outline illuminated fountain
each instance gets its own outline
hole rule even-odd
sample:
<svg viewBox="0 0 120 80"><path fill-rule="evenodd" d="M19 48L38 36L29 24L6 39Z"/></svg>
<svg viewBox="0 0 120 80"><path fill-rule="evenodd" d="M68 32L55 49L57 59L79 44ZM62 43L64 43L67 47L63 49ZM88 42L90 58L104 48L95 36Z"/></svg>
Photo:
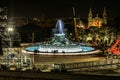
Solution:
<svg viewBox="0 0 120 80"><path fill-rule="evenodd" d="M28 47L27 47L21 51L24 53L33 54L48 55L76 55L87 54L91 54L96 53L99 51L97 50L96 50L92 47L88 46L83 43L78 43L76 42L74 43L68 39L66 33L66 29L64 29L64 24L62 20L60 19L59 19L56 24L55 30L54 28L53 31L53 36L51 40L52 41L50 41L47 43L41 43L43 42L36 43Z"/></svg>

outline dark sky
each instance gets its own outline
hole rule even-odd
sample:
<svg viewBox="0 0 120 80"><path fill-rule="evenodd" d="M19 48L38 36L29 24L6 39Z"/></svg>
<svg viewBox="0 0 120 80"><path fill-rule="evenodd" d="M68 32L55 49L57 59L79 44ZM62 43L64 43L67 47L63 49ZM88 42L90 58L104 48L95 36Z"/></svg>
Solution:
<svg viewBox="0 0 120 80"><path fill-rule="evenodd" d="M103 12L103 8L106 7L107 13L107 17L110 18L114 18L119 16L120 15L120 11L119 6L120 8L120 3L116 0L10 0L9 9L10 7L10 12L11 16L24 16L29 17L27 16L37 17L41 17L43 15L46 17L50 18L54 18L58 17L56 18L65 17L71 17L73 16L72 7L75 7L76 15L77 16L81 17L82 18L87 18L88 16L89 9L92 8L93 14L95 14L96 17L97 12L100 16Z"/></svg>

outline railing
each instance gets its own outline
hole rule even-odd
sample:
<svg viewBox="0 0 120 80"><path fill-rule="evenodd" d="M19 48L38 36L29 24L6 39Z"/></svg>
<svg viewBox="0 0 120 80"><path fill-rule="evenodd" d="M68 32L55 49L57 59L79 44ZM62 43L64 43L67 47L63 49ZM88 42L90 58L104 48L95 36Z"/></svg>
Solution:
<svg viewBox="0 0 120 80"><path fill-rule="evenodd" d="M119 67L120 65L120 59L102 59L104 60L95 61L87 62L73 63L67 63L63 65L66 67L63 67L69 71L78 71L83 70L81 71L86 70L91 70L89 71L95 70L108 69L115 69Z"/></svg>
<svg viewBox="0 0 120 80"><path fill-rule="evenodd" d="M27 64L29 64L30 68L32 66L32 62L31 58L28 58L20 57L18 58L14 58L10 59L8 58L4 59L6 58L1 58L0 60L0 64L3 65L5 65L9 67L9 66L14 65L18 68L21 68Z"/></svg>

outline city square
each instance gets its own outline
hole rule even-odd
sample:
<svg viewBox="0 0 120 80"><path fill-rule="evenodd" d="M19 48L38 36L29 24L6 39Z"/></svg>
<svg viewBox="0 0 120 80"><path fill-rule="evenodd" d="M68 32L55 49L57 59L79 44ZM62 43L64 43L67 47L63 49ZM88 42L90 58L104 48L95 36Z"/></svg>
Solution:
<svg viewBox="0 0 120 80"><path fill-rule="evenodd" d="M38 1L22 0L18 1L14 0L1 0L0 3L0 79L7 79L14 80L12 79L23 80L63 80L79 80L88 79L88 78L97 80L106 79L113 79L114 76L117 80L119 78L120 68L119 70L120 64L120 20L119 11L116 11L119 5L117 1L88 1L76 1L78 0L70 1L65 0L63 1Z"/></svg>

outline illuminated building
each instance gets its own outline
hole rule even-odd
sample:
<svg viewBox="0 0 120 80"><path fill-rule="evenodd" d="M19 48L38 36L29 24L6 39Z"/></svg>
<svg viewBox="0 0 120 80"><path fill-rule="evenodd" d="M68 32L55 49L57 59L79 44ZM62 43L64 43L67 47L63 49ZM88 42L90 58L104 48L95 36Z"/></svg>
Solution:
<svg viewBox="0 0 120 80"><path fill-rule="evenodd" d="M8 12L7 7L0 7L0 27L3 26L3 27L7 25L6 22L8 18Z"/></svg>
<svg viewBox="0 0 120 80"><path fill-rule="evenodd" d="M96 17L93 17L92 11L90 7L90 10L88 16L88 28L91 26L99 27L100 28L103 24L107 24L107 20L106 9L104 8L102 16L102 18L99 17L97 13Z"/></svg>

